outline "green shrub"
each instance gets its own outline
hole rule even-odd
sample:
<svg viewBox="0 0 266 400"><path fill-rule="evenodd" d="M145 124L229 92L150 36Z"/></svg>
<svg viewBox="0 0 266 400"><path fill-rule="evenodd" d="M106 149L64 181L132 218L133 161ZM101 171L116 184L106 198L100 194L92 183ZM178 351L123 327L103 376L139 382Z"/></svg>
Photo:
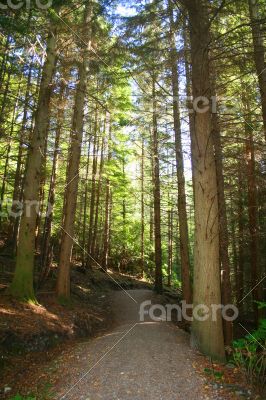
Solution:
<svg viewBox="0 0 266 400"><path fill-rule="evenodd" d="M260 388L263 393L266 388L266 319L262 319L260 322L259 327L256 331L251 333L240 339L233 342L233 362L244 371L248 382L253 385ZM266 303L259 303L259 308L266 308Z"/></svg>

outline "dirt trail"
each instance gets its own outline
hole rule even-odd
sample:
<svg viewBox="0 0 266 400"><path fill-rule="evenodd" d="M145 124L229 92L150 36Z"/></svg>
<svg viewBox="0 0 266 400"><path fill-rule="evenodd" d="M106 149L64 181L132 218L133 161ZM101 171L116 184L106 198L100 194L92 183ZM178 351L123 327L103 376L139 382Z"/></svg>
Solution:
<svg viewBox="0 0 266 400"><path fill-rule="evenodd" d="M223 399L215 394L211 395L204 392L204 379L198 375L192 365L198 356L189 348L189 338L187 334L170 323L145 321L144 323L139 323L139 305L142 301L152 299L153 303L160 300L149 290L130 290L129 295L136 300L137 304L123 291L115 292L112 297L112 304L118 328L103 336L81 344L74 350L68 367L64 366L62 374L55 388L54 394L56 399L95 400L178 400Z"/></svg>

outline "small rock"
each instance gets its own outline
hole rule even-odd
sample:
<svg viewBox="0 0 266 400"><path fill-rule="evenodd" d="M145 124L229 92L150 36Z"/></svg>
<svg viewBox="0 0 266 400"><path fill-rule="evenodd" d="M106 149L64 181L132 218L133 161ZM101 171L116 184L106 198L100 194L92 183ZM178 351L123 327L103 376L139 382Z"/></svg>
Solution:
<svg viewBox="0 0 266 400"><path fill-rule="evenodd" d="M12 389L13 388L7 386L4 388L4 392L5 394L11 391Z"/></svg>

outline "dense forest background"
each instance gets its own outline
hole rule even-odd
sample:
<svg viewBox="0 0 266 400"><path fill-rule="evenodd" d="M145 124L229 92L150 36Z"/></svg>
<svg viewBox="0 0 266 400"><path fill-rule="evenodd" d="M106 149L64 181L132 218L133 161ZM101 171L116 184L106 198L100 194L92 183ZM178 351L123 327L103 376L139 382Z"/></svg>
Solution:
<svg viewBox="0 0 266 400"><path fill-rule="evenodd" d="M70 277L71 264L78 265L82 269L100 268L109 272L113 269L153 281L158 292L166 285L181 289L185 300L191 303L194 290L194 305L205 296L211 301L236 304L243 319L250 319L255 327L262 313L261 306L265 299L266 249L266 164L265 151L266 129L266 66L265 61L266 9L264 0L212 1L201 0L120 2L99 0L67 1L54 0L49 7L40 8L34 2L22 7L1 6L0 59L0 168L2 180L0 188L0 228L2 257L16 258L16 266L9 291L15 297L35 301L37 292L51 274L57 278L57 293L60 298L68 298L71 292ZM224 350L216 343L206 351L207 334L201 347L205 352L221 356ZM232 341L232 324L224 324L225 343ZM221 343L221 320L212 331L216 341ZM196 332L203 328L194 326Z"/></svg>

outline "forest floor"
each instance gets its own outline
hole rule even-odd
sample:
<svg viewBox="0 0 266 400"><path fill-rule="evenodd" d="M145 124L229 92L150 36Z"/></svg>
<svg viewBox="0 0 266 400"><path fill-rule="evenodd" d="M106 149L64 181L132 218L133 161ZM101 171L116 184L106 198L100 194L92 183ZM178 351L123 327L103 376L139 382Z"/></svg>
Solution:
<svg viewBox="0 0 266 400"><path fill-rule="evenodd" d="M206 358L189 348L189 334L172 323L147 321L139 323L139 305L142 301L150 299L157 304L164 304L173 296L172 301L177 301L170 291L167 296L156 296L150 289L149 284L124 275L112 274L112 278L118 282L119 286L112 279L99 271L95 271L84 275L74 269L72 279L72 302L68 304L58 304L53 293L49 292L37 294L40 305L27 305L15 302L7 296L0 296L0 341L3 353L1 359L2 363L0 383L0 398L10 399L17 394L33 396L24 398L41 400L58 399L110 400L209 399L213 400L224 399L258 398L245 383L243 375L231 365L227 366L213 364ZM115 290L120 287L129 293L130 297L122 290Z"/></svg>
<svg viewBox="0 0 266 400"><path fill-rule="evenodd" d="M96 269L82 273L79 268L73 267L71 275L71 301L67 303L59 303L54 291L56 279L56 270L52 272L51 277L37 294L38 304L29 304L20 302L13 299L6 292L12 276L12 265L8 266L4 259L5 267L1 266L2 258L0 258L0 279L2 283L0 287L0 398L8 398L13 394L19 392L26 380L25 371L29 372L28 378L32 372L37 376L34 371L61 353L63 349L73 345L76 340L93 337L111 329L114 323L109 302L109 294L114 290L137 288L152 288L151 284L127 275L120 274L110 271L107 275L100 270ZM41 381L41 386L37 391L44 389Z"/></svg>

